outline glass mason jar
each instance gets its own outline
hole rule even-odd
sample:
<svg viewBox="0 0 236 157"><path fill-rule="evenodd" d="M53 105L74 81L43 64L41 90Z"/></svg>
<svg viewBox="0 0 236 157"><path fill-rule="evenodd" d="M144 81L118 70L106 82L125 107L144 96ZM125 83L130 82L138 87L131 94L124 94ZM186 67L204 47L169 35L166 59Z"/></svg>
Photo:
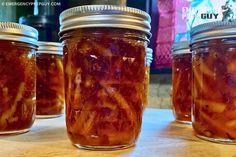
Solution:
<svg viewBox="0 0 236 157"><path fill-rule="evenodd" d="M63 57L63 50L62 45L61 43L51 42L38 42L38 46L39 46L36 57L37 78L36 85L37 90L36 91L36 117L39 118L50 118L57 117L62 115L64 111L64 80L63 65L62 61Z"/></svg>
<svg viewBox="0 0 236 157"><path fill-rule="evenodd" d="M197 136L203 139L210 141L222 143L236 143L236 70L236 22L223 22L219 21L201 25L194 27L191 33L192 38L191 45L193 56L193 123L193 127Z"/></svg>
<svg viewBox="0 0 236 157"><path fill-rule="evenodd" d="M35 118L35 103L36 87L35 80L36 75L35 64L35 53L37 46L38 32L34 28L24 25L8 22L0 22L0 87L0 134L12 134L28 132L33 123Z"/></svg>
<svg viewBox="0 0 236 157"><path fill-rule="evenodd" d="M177 122L186 123L190 123L191 121L191 107L192 101L191 96L192 96L191 92L192 88L192 55L190 51L189 45L189 41L183 41L176 43L173 45L172 54L172 106L174 115Z"/></svg>
<svg viewBox="0 0 236 157"><path fill-rule="evenodd" d="M142 119L142 115L146 97L148 92L143 92L147 86L145 79L145 72L147 65L145 59L147 46L150 36L150 18L148 14L137 9L125 7L105 5L91 5L89 6L83 6L72 8L63 12L60 16L61 30L60 34L64 47L65 90L66 96L66 122L68 135L73 144L79 148L90 149L117 149L130 147L134 144L140 132Z"/></svg>

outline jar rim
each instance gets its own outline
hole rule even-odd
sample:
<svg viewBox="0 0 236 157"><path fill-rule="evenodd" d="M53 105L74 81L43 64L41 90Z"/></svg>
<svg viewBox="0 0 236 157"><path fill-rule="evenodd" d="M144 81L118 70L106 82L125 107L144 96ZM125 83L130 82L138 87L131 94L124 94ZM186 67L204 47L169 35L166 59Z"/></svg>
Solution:
<svg viewBox="0 0 236 157"><path fill-rule="evenodd" d="M172 47L172 55L184 54L191 53L189 45L190 45L190 41L181 41L179 42L175 42Z"/></svg>
<svg viewBox="0 0 236 157"><path fill-rule="evenodd" d="M219 21L211 22L203 24L193 27L193 28L190 33L191 37L191 45L197 42L202 41L213 39L231 38L235 38L236 36L236 20L232 20L234 21Z"/></svg>
<svg viewBox="0 0 236 157"><path fill-rule="evenodd" d="M41 53L48 54L55 54L62 55L63 53L63 45L61 43L57 42L49 42L39 41L37 45L38 45L38 48L36 53L39 54L43 54Z"/></svg>
<svg viewBox="0 0 236 157"><path fill-rule="evenodd" d="M64 11L60 14L60 32L59 34L62 38L62 35L66 32L70 30L81 28L105 27L118 28L123 28L141 31L144 32L150 39L151 35L150 31L151 29L151 24L150 26L151 19L148 13L145 12L138 9L124 6L106 5L83 5L85 6L80 6L71 8Z"/></svg>
<svg viewBox="0 0 236 157"><path fill-rule="evenodd" d="M37 46L38 35L38 31L34 28L26 25L14 23L12 22L0 22L0 40L4 40L17 41L26 43L35 45Z"/></svg>

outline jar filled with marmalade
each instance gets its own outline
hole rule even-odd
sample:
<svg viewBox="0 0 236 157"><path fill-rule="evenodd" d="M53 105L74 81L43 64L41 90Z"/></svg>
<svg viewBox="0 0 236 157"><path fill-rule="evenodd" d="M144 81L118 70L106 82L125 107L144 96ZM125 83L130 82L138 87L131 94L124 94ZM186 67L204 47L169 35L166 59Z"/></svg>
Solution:
<svg viewBox="0 0 236 157"><path fill-rule="evenodd" d="M146 85L144 89L146 89L143 91L144 101L144 107L147 107L148 105L149 93L150 73L150 68L153 58L153 50L151 48L147 48L146 59L146 63L145 78L145 85Z"/></svg>
<svg viewBox="0 0 236 157"><path fill-rule="evenodd" d="M177 122L186 123L190 123L191 121L191 106L192 102L191 98L192 94L191 95L192 85L192 55L190 51L189 45L189 41L180 41L182 42L174 43L172 50L172 106L174 115Z"/></svg>
<svg viewBox="0 0 236 157"><path fill-rule="evenodd" d="M192 39L191 44L191 48L193 55L193 119L193 126L196 136L209 141L223 143L236 143L236 28L236 21L232 22L226 22L219 21L205 24L194 27L191 32Z"/></svg>
<svg viewBox="0 0 236 157"><path fill-rule="evenodd" d="M150 16L146 13L137 9L127 7L107 5L90 5L72 8L63 12L60 16L61 29L60 34L64 47L65 90L66 100L66 118L67 132L70 139L75 146L86 149L119 149L133 146L138 137L141 129L142 115L147 96L146 67L146 53L150 35Z"/></svg>
<svg viewBox="0 0 236 157"><path fill-rule="evenodd" d="M36 94L36 83L35 85L36 70L35 66L36 60L35 54L37 46L38 33L36 29L28 26L9 22L0 22L0 88L0 134L15 134L27 132L31 127L33 123L35 118Z"/></svg>
<svg viewBox="0 0 236 157"><path fill-rule="evenodd" d="M36 114L37 118L50 118L57 117L62 115L64 110L64 80L63 65L62 61L63 57L63 51L61 43L51 42L38 42L38 49L36 57L36 66L37 70L36 72L37 76L37 80L36 82L37 86L36 95Z"/></svg>

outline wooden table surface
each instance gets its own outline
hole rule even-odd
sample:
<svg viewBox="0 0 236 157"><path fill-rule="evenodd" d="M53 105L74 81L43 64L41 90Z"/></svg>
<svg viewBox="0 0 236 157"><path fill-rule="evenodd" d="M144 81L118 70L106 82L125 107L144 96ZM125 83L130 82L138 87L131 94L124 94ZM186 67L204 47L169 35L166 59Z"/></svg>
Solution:
<svg viewBox="0 0 236 157"><path fill-rule="evenodd" d="M229 145L217 144L201 140L194 136L191 125L181 124L174 122L171 110L151 109L146 109L143 119L142 131L135 147L123 150L113 151L96 151L80 150L72 145L67 137L64 117L54 119L38 120L37 119L30 132L24 134L11 136L0 136L0 157L236 157L236 145Z"/></svg>

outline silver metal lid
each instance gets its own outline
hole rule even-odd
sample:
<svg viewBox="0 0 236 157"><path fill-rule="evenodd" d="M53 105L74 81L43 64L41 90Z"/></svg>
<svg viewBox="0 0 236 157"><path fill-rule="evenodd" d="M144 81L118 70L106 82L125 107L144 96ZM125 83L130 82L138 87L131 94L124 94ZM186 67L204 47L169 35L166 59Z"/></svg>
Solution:
<svg viewBox="0 0 236 157"><path fill-rule="evenodd" d="M191 44L201 41L203 41L213 39L227 38L231 38L236 37L236 20L235 20L231 22L225 21L219 21L202 24L197 26L192 29L190 35L191 33Z"/></svg>
<svg viewBox="0 0 236 157"><path fill-rule="evenodd" d="M152 60L153 54L153 50L151 48L147 48L147 51L146 58L148 58Z"/></svg>
<svg viewBox="0 0 236 157"><path fill-rule="evenodd" d="M63 53L63 47L61 43L55 42L43 42L39 41L38 44L38 49L37 53L53 54L55 54L62 55Z"/></svg>
<svg viewBox="0 0 236 157"><path fill-rule="evenodd" d="M172 47L172 55L184 54L191 53L189 45L190 45L190 41L181 41L179 42L175 42Z"/></svg>
<svg viewBox="0 0 236 157"><path fill-rule="evenodd" d="M37 45L38 35L38 31L32 27L25 25L15 23L11 22L0 22L0 40L4 40L17 41L31 44L36 45Z"/></svg>
<svg viewBox="0 0 236 157"><path fill-rule="evenodd" d="M153 50L151 48L147 48L146 61L146 63L149 67L151 65L153 58Z"/></svg>
<svg viewBox="0 0 236 157"><path fill-rule="evenodd" d="M66 31L78 28L101 27L102 27L125 28L145 32L150 39L151 35L150 31L151 27L150 24L151 20L150 15L145 12L138 9L123 6L109 5L86 5L84 6L80 6L68 9L64 11L60 14L60 26L61 24L59 36L63 36L61 35Z"/></svg>

